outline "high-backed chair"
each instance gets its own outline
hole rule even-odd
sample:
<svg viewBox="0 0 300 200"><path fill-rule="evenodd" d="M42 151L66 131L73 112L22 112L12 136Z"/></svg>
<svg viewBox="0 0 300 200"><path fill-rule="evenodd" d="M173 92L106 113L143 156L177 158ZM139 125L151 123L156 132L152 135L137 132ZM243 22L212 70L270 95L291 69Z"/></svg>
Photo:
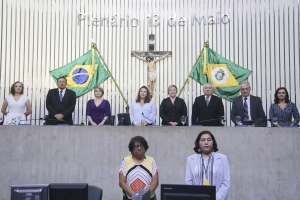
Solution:
<svg viewBox="0 0 300 200"><path fill-rule="evenodd" d="M102 200L102 189L100 187L92 185L89 185L88 188L88 200Z"/></svg>

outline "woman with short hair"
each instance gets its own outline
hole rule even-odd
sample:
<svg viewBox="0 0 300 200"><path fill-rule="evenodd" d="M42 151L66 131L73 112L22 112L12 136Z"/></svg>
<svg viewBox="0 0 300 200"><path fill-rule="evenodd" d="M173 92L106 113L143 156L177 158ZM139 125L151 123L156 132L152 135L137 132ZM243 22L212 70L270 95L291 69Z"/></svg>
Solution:
<svg viewBox="0 0 300 200"><path fill-rule="evenodd" d="M87 118L89 123L87 124L95 126L96 125L102 125L106 124L109 125L110 123L108 119L111 115L110 104L108 100L106 100L103 98L104 92L103 88L100 86L98 86L94 88L94 94L95 98L88 101L87 103L86 112Z"/></svg>
<svg viewBox="0 0 300 200"><path fill-rule="evenodd" d="M162 119L162 125L181 126L183 126L181 119L182 116L187 116L187 107L185 101L181 98L177 97L177 87L174 85L170 85L168 88L168 93L169 97L164 99L161 103L160 108L160 116Z"/></svg>
<svg viewBox="0 0 300 200"><path fill-rule="evenodd" d="M145 188L150 188L150 194L151 200L156 200L155 191L158 185L158 172L155 160L151 157L145 154L149 146L146 140L141 136L138 136L131 138L128 147L131 154L123 159L119 172L119 185L123 191L123 200L127 200L132 199L132 195L139 190Z"/></svg>

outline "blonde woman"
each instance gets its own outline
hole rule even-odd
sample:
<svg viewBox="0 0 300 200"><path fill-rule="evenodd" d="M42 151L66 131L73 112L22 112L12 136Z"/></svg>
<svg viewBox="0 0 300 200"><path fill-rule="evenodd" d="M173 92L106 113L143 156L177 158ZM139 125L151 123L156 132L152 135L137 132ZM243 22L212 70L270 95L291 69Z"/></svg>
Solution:
<svg viewBox="0 0 300 200"><path fill-rule="evenodd" d="M110 104L108 101L103 98L104 92L103 88L99 86L98 86L94 88L94 94L95 98L88 101L87 104L86 112L87 118L89 122L89 125L94 125L92 126L99 125L110 124L108 120L108 119L111 115Z"/></svg>

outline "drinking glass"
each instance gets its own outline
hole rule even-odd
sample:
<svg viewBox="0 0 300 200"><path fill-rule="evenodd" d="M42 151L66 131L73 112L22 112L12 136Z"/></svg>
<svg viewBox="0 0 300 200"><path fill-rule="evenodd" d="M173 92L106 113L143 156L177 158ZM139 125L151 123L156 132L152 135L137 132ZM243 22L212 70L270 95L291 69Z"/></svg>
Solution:
<svg viewBox="0 0 300 200"><path fill-rule="evenodd" d="M181 119L182 124L184 125L186 122L186 116L182 116Z"/></svg>
<svg viewBox="0 0 300 200"><path fill-rule="evenodd" d="M276 125L277 123L277 117L273 117L272 120L272 124Z"/></svg>
<svg viewBox="0 0 300 200"><path fill-rule="evenodd" d="M236 116L236 124L238 125L242 125L241 118L240 116Z"/></svg>
<svg viewBox="0 0 300 200"><path fill-rule="evenodd" d="M85 125L86 120L86 116L82 116L81 119L81 125Z"/></svg>

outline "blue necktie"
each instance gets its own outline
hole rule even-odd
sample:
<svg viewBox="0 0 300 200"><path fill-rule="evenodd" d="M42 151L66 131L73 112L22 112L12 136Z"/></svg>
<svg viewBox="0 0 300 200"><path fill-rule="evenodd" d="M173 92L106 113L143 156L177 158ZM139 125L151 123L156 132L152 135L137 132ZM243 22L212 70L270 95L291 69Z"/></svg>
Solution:
<svg viewBox="0 0 300 200"><path fill-rule="evenodd" d="M244 105L243 103L244 109L244 119L249 119L248 110L247 98L244 98Z"/></svg>
<svg viewBox="0 0 300 200"><path fill-rule="evenodd" d="M62 102L63 96L63 92L64 91L60 90L60 102Z"/></svg>

